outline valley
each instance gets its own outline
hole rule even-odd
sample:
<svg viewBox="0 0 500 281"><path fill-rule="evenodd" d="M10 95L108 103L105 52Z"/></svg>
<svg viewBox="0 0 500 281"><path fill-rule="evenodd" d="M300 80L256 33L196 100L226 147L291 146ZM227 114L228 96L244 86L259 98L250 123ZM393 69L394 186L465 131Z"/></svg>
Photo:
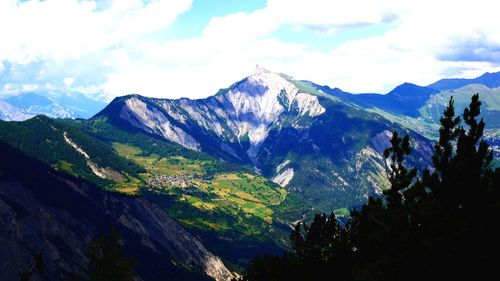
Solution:
<svg viewBox="0 0 500 281"><path fill-rule="evenodd" d="M137 95L119 97L90 119L54 119L40 115L22 122L0 122L0 140L60 172L89 182L112 194L146 200L155 204L190 233L194 235L232 271L241 272L255 255L267 253L281 253L290 247L289 232L297 222L311 220L316 213L333 213L343 220L348 218L351 209L361 206L370 196L377 198L390 187L383 152L388 145L392 130L410 133L415 150L408 161L421 169L430 165L439 114L450 96L455 96L458 110L464 107L473 92L484 92L484 117L487 123L486 136L498 155L499 89L490 89L483 85L466 85L460 88L439 91L406 83L386 95L355 95L259 68L255 73L208 98L196 100L182 99L174 100L149 98Z"/></svg>
<svg viewBox="0 0 500 281"><path fill-rule="evenodd" d="M261 219L268 223L272 223L272 206L278 205L284 201L287 193L285 189L279 187L260 176L247 172L241 171L229 173L222 173L210 174L206 171L212 168L213 161L193 160L178 156L164 158L156 154L145 156L139 148L124 144L113 143L113 147L119 155L131 160L145 168L146 172L139 175L145 183L145 188L152 192L177 197L177 201L187 203L203 212L219 211L235 216L241 211L243 216L238 219L242 220L246 217L253 217ZM226 230L230 227L226 224L218 227L215 222L203 222L195 221L187 213L182 217L177 217L181 222L194 226L199 223L216 231Z"/></svg>
<svg viewBox="0 0 500 281"><path fill-rule="evenodd" d="M500 30L498 1L288 0L0 0L0 281L359 281L488 280L499 274L500 233L495 226L500 214Z"/></svg>

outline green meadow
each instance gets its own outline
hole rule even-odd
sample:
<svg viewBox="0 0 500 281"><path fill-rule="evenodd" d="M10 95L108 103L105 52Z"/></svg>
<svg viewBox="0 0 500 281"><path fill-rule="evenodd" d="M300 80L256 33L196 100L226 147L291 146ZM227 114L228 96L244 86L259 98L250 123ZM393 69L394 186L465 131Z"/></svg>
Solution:
<svg viewBox="0 0 500 281"><path fill-rule="evenodd" d="M144 189L152 193L167 195L175 198L175 202L171 205L169 213L173 214L179 221L191 227L208 228L221 231L239 229L238 225L232 225L223 220L219 219L220 215L234 218L236 222L247 228L247 221L257 219L266 224L273 224L273 206L279 205L285 198L287 194L286 190L271 182L265 178L247 171L213 172L216 160L194 159L189 159L183 156L161 156L157 154L145 155L140 148L129 144L115 142L111 145L119 155L134 162L144 168L146 172L139 174L140 179L135 180L141 182ZM192 216L195 211L208 214L217 213L219 217L215 216L213 220L200 219L199 216ZM258 224L250 227L247 231L257 234L261 230L251 228L259 228ZM127 193L133 190L128 182ZM186 205L192 208L181 208Z"/></svg>

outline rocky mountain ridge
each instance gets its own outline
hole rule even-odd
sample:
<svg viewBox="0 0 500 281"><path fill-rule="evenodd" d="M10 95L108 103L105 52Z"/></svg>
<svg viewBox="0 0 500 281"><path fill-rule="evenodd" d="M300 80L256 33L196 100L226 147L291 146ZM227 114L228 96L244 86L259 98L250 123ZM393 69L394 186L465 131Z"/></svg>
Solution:
<svg viewBox="0 0 500 281"><path fill-rule="evenodd" d="M27 92L14 95L8 95L0 97L0 120L13 121L23 121L37 115L44 115L53 118L89 118L106 106L106 102L87 97L85 94L72 91L65 92L53 91L40 91L38 92Z"/></svg>
<svg viewBox="0 0 500 281"><path fill-rule="evenodd" d="M321 206L319 210L326 210L328 205L338 207L364 201L367 196L382 192L387 186L382 154L384 146L375 146L376 141L388 144L391 130L395 129L391 122L378 115L343 102L339 99L283 74L275 73L259 67L253 74L210 97L196 100L184 99L175 100L150 98L134 95L118 97L92 119L103 119L130 132L135 130L182 145L186 148L207 153L215 157L240 164L253 166L256 171L277 183L307 197L313 206ZM418 136L417 141L424 147L431 146ZM419 156L423 162L428 149L423 149L424 153ZM327 192L329 196L319 196L323 192ZM314 195L306 193L313 190Z"/></svg>

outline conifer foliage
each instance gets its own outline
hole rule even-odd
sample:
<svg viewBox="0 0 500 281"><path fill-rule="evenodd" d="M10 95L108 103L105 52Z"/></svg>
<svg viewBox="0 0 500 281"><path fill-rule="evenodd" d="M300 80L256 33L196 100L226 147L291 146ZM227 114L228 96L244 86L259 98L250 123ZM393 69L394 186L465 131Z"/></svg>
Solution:
<svg viewBox="0 0 500 281"><path fill-rule="evenodd" d="M407 167L405 159L411 152L411 141L408 135L401 138L397 132L393 133L390 147L384 152L391 189L386 191L383 198L370 198L361 208L352 211L349 221L342 226L334 216L317 215L310 225L299 223L291 233L292 251L282 256L267 256L254 259L243 276L243 280L448 280L458 279L482 280L489 276L499 276L500 272L500 229L497 225L500 214L500 169L493 170L491 166L493 155L482 135L486 124L479 118L481 103L477 94L472 97L470 105L464 110L462 118L455 116L454 102L452 97L440 121L439 139L434 146L433 167L426 168L419 177L416 168Z"/></svg>
<svg viewBox="0 0 500 281"><path fill-rule="evenodd" d="M90 281L130 281L134 280L134 274L133 267L134 263L132 259L126 255L120 243L120 237L119 232L114 228L108 237L104 236L99 237L98 239L93 238L86 252L86 254L89 260L88 271Z"/></svg>

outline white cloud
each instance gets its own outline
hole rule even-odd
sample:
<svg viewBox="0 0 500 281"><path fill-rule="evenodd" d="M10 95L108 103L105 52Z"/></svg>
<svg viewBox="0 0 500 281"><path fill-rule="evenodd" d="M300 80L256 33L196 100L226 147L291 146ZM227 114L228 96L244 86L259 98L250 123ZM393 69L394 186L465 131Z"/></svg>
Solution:
<svg viewBox="0 0 500 281"><path fill-rule="evenodd" d="M39 1L35 0L19 3L14 0L0 1L0 37L3 41L0 45L0 59L25 64L40 59L48 59L61 60L81 57L85 55L104 51L108 49L122 46L148 33L162 28L173 22L178 15L186 11L190 6L192 0L160 1L151 1L147 3L141 0L127 0L113 1L110 7L102 11L96 11L96 1L55 0Z"/></svg>
<svg viewBox="0 0 500 281"><path fill-rule="evenodd" d="M460 1L410 1L406 2L398 24L392 29L381 36L351 41L332 51L328 57L331 63L338 63L343 61L343 67L350 69L344 72L353 74L350 79L339 79L336 84L352 91L365 92L372 90L385 91L404 81L427 84L445 76L455 77L460 76L473 77L481 74L486 71L500 71L500 61L486 60L478 60L479 56L473 57L453 57L449 55L464 48L473 53L481 50L470 49L474 45L464 46L463 42L475 41L481 38L485 41L483 46L500 46L500 25L495 23L497 17L494 12L498 6L496 2L485 0L476 2ZM341 70L333 71L330 81L342 76ZM487 54L482 58L488 58Z"/></svg>
<svg viewBox="0 0 500 281"><path fill-rule="evenodd" d="M35 84L23 84L22 87L21 91L25 92L29 92L34 91L38 89L39 89L39 85Z"/></svg>
<svg viewBox="0 0 500 281"><path fill-rule="evenodd" d="M74 83L75 79L76 78L70 77L66 77L68 78L63 79L63 82L66 87L69 87Z"/></svg>
<svg viewBox="0 0 500 281"><path fill-rule="evenodd" d="M249 74L257 63L274 71L283 72L300 79L306 79L355 92L384 92L405 81L426 84L445 76L459 76L472 77L486 71L500 70L500 29L497 18L498 4L492 0L464 1L451 1L341 0L269 0L265 8L251 12L241 12L211 19L199 37L177 40L146 35L160 34L182 13L189 9L191 0L161 1L124 0L114 1L110 6L98 11L94 1L47 0L42 2L32 1L18 5L15 1L0 1L0 60L27 65L40 60L45 62L38 76L51 77L60 75L58 82L75 89L103 92L113 96L136 93L152 96L176 98L184 96L198 98L210 95ZM356 34L358 27L380 24L391 28L382 35L351 40L326 51L312 51L308 43L297 39L297 43L291 38L285 42L276 39L273 34L283 27L295 27L322 34L326 40L336 37L337 32L347 29ZM64 80L69 77L74 78L73 82ZM0 63L0 69L9 69Z"/></svg>
<svg viewBox="0 0 500 281"><path fill-rule="evenodd" d="M91 1L63 0L53 0L41 1L35 0L19 3L15 0L1 0L0 5L0 62L5 61L9 63L11 71L10 76L20 76L13 70L20 69L26 71L25 75L26 79L40 80L57 78L61 86L71 86L63 77L70 71L86 75L93 72L92 76L104 76L110 71L117 71L114 65L106 65L105 61L109 55L117 50L125 52L133 51L134 45L147 35L167 27L182 13L187 11L190 7L192 0L154 0L146 2L141 0L126 0L112 1L110 5L101 10L97 10L97 2ZM79 81L86 81L89 77L77 77ZM80 66L74 66L76 61ZM91 82L88 86L93 86Z"/></svg>
<svg viewBox="0 0 500 281"><path fill-rule="evenodd" d="M136 49L144 56L138 61L131 59L127 52L120 52L106 61L107 64L118 65L116 72L108 76L109 80L105 85L105 91L115 95L131 93L142 93L148 95L176 98L185 96L198 98L213 94L219 89L227 86L250 73L257 63L277 71L285 72L297 67L301 73L308 71L304 69L304 59L317 55L306 52L307 44L285 43L272 37L272 33L285 24L302 25L315 28L319 25L327 25L329 29L337 26L354 25L381 22L388 13L386 9L368 12L350 19L345 16L339 20L328 16L327 12L331 7L330 1L315 1L312 6L302 1L270 1L266 8L249 13L238 13L225 16L212 18L204 29L201 37L177 41L169 41L162 43L154 41L142 42ZM352 5L341 10L337 10L337 14L349 14L356 6ZM314 11L307 11L308 17L299 16L308 7L315 7ZM311 73L315 73L318 66L308 64ZM361 1L367 6L373 1ZM314 15L319 13L323 16L319 18Z"/></svg>
<svg viewBox="0 0 500 281"><path fill-rule="evenodd" d="M240 13L212 19L205 29L202 37L188 40L170 42L163 44L150 43L142 46L148 61L158 60L159 65L152 66L150 72L145 68L140 69L141 73L153 73L161 69L157 84L155 78L143 77L148 81L148 89L143 88L143 92L158 96L173 97L187 96L202 97L215 93L217 89L226 86L249 73L255 64L262 64L273 70L288 73L300 79L308 79L355 92L386 92L398 84L406 81L427 84L444 76L474 76L486 71L500 70L497 64L486 61L459 61L441 60L442 55L461 47L460 40L475 39L480 33L492 44L498 44L499 25L493 23L496 18L493 1L484 1L473 4L459 1L441 1L437 3L426 1L309 1L269 0L267 8L251 13ZM284 25L298 25L316 30L332 31L336 29L385 22L391 21L392 29L381 36L352 40L328 52L312 52L303 44L284 43L272 38L272 32ZM133 75L118 75L113 78L116 84L125 84ZM478 15L478 21L470 15Z"/></svg>
<svg viewBox="0 0 500 281"><path fill-rule="evenodd" d="M349 1L337 0L310 0L306 1L294 0L269 0L267 9L277 17L283 24L294 24L325 31L338 28L365 25L395 20L400 13L402 8L401 1L391 0L380 0L376 1L370 0L353 0Z"/></svg>

